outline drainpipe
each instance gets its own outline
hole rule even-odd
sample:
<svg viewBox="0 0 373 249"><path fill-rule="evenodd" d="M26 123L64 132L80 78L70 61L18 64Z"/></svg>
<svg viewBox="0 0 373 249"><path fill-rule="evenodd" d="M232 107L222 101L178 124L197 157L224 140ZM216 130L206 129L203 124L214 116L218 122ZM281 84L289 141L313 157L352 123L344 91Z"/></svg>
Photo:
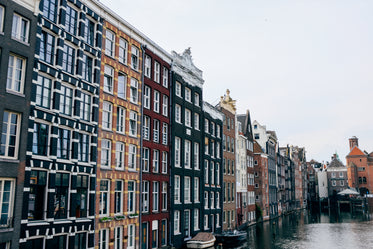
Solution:
<svg viewBox="0 0 373 249"><path fill-rule="evenodd" d="M173 120L172 112L172 108L173 98L172 100L173 92L173 83L172 64L172 60L170 64L169 77L169 88L170 92L169 97L170 102L169 109L170 126L169 139L169 146L170 150L169 151L168 162L171 166L172 151L172 147L170 146L173 141L172 140L172 134L173 129L171 129L172 120ZM169 173L168 196L169 210L170 210L169 214L168 231L169 229L168 236L168 244L169 244L171 248L173 248L173 244L171 240L172 231L171 230L172 225L171 227L172 222L171 219L172 215L171 204L171 192L173 179L172 178L172 167L170 166L168 171Z"/></svg>
<svg viewBox="0 0 373 249"><path fill-rule="evenodd" d="M139 247L142 248L142 244L141 246L142 240L142 177L143 159L142 161L143 153L143 103L144 105L143 95L145 86L144 81L144 64L146 45L142 44L141 46L142 54L142 67L141 80L142 84L141 99L141 103L140 114L141 112L140 121L140 169L139 198Z"/></svg>

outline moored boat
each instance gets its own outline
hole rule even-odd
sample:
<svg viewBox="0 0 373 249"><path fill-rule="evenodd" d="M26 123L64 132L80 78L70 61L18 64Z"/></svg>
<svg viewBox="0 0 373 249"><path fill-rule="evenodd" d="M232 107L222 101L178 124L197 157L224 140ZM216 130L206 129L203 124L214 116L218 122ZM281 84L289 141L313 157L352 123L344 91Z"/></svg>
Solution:
<svg viewBox="0 0 373 249"><path fill-rule="evenodd" d="M231 231L228 231L224 232L221 234L215 234L216 239L218 243L222 243L224 247L233 247L237 245L239 245L246 241L247 234L248 233L235 230Z"/></svg>
<svg viewBox="0 0 373 249"><path fill-rule="evenodd" d="M213 247L216 240L215 236L210 233L205 232L201 232L187 242L187 248L196 248L198 249Z"/></svg>

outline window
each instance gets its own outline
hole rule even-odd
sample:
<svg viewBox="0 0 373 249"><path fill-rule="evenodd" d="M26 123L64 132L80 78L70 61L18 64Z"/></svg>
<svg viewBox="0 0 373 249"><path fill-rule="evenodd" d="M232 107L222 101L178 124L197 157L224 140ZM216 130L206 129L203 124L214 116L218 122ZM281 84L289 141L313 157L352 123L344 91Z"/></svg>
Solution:
<svg viewBox="0 0 373 249"><path fill-rule="evenodd" d="M211 157L214 158L215 156L215 143L212 139L210 143L211 143Z"/></svg>
<svg viewBox="0 0 373 249"><path fill-rule="evenodd" d="M137 150L136 145L130 144L129 147L128 161L128 165L129 169L137 170L136 169L136 160Z"/></svg>
<svg viewBox="0 0 373 249"><path fill-rule="evenodd" d="M168 97L167 95L163 95L162 108L162 115L163 115L167 117L168 115Z"/></svg>
<svg viewBox="0 0 373 249"><path fill-rule="evenodd" d="M175 137L175 167L180 167L181 153L181 139L177 137Z"/></svg>
<svg viewBox="0 0 373 249"><path fill-rule="evenodd" d="M55 37L47 32L43 31L42 30L40 41L40 47L39 56L40 60L41 60L50 64L53 64L54 55L54 51Z"/></svg>
<svg viewBox="0 0 373 249"><path fill-rule="evenodd" d="M216 163L216 185L218 185L219 187L220 183L220 167L219 163Z"/></svg>
<svg viewBox="0 0 373 249"><path fill-rule="evenodd" d="M257 140L261 139L260 138L259 134L257 133L254 134L254 139Z"/></svg>
<svg viewBox="0 0 373 249"><path fill-rule="evenodd" d="M336 181L334 179L332 182L332 186L336 186Z"/></svg>
<svg viewBox="0 0 373 249"><path fill-rule="evenodd" d="M145 140L149 140L150 138L150 117L146 116L144 116L143 121L143 137Z"/></svg>
<svg viewBox="0 0 373 249"><path fill-rule="evenodd" d="M210 192L210 203L211 207L210 205L211 209L214 209L214 201L215 203L214 196L215 198L214 192Z"/></svg>
<svg viewBox="0 0 373 249"><path fill-rule="evenodd" d="M36 123L35 121L34 125L33 140L32 152L36 155L47 156L48 154L48 142L49 130L49 126L45 124L41 123Z"/></svg>
<svg viewBox="0 0 373 249"><path fill-rule="evenodd" d="M175 122L180 123L181 123L181 106L177 104L175 106Z"/></svg>
<svg viewBox="0 0 373 249"><path fill-rule="evenodd" d="M335 178L336 176L336 172L332 172L332 177Z"/></svg>
<svg viewBox="0 0 373 249"><path fill-rule="evenodd" d="M209 123L211 124L211 132L212 136L215 136L215 123L213 122Z"/></svg>
<svg viewBox="0 0 373 249"><path fill-rule="evenodd" d="M152 200L153 211L159 211L159 182L155 181L153 183L153 189L152 196L153 202Z"/></svg>
<svg viewBox="0 0 373 249"><path fill-rule="evenodd" d="M155 112L159 113L160 103L160 93L158 91L154 90L153 108L154 112Z"/></svg>
<svg viewBox="0 0 373 249"><path fill-rule="evenodd" d="M209 208L209 195L207 191L205 191L204 194L204 208L207 209Z"/></svg>
<svg viewBox="0 0 373 249"><path fill-rule="evenodd" d="M128 228L128 233L127 248L131 249L134 248L135 248L135 243L136 229L135 224L129 224L127 230Z"/></svg>
<svg viewBox="0 0 373 249"><path fill-rule="evenodd" d="M60 103L60 107L59 108L61 113L65 114L70 116L72 113L73 93L73 90L70 88L64 85L61 85Z"/></svg>
<svg viewBox="0 0 373 249"><path fill-rule="evenodd" d="M342 178L343 178L343 172L339 172L339 177Z"/></svg>
<svg viewBox="0 0 373 249"><path fill-rule="evenodd" d="M219 209L220 207L220 193L218 192L216 192L216 208Z"/></svg>
<svg viewBox="0 0 373 249"><path fill-rule="evenodd" d="M4 7L0 5L0 33L4 32L3 31L4 14Z"/></svg>
<svg viewBox="0 0 373 249"><path fill-rule="evenodd" d="M54 218L57 219L67 218L68 205L69 187L70 183L69 174L65 173L61 173L57 172L55 175L55 189L54 204L53 208L54 212Z"/></svg>
<svg viewBox="0 0 373 249"><path fill-rule="evenodd" d="M128 181L128 196L127 211L130 215L131 214L135 213L136 205L136 198L135 200L136 194L136 185L135 181Z"/></svg>
<svg viewBox="0 0 373 249"><path fill-rule="evenodd" d="M194 219L194 231L200 230L199 229L199 209L195 208L193 213Z"/></svg>
<svg viewBox="0 0 373 249"><path fill-rule="evenodd" d="M194 189L193 187L194 194L193 192L194 196L194 201L195 203L199 203L199 179L198 177L194 177Z"/></svg>
<svg viewBox="0 0 373 249"><path fill-rule="evenodd" d="M167 209L167 191L168 193L167 188L168 190L167 182L162 182L162 211L168 210Z"/></svg>
<svg viewBox="0 0 373 249"><path fill-rule="evenodd" d="M114 249L122 249L123 247L123 226L118 226L114 228Z"/></svg>
<svg viewBox="0 0 373 249"><path fill-rule="evenodd" d="M125 132L125 118L126 110L122 107L117 107L117 129L116 129L118 133L120 133L124 134Z"/></svg>
<svg viewBox="0 0 373 249"><path fill-rule="evenodd" d="M184 210L184 238L189 238L190 236L190 210Z"/></svg>
<svg viewBox="0 0 373 249"><path fill-rule="evenodd" d="M163 123L162 128L162 143L163 145L167 145L168 143L168 127L167 123Z"/></svg>
<svg viewBox="0 0 373 249"><path fill-rule="evenodd" d="M7 82L7 87L6 85L7 90L14 91L14 92L23 93L24 89L25 74L26 68L26 59L20 57L14 54L10 54L9 57L8 67Z"/></svg>
<svg viewBox="0 0 373 249"><path fill-rule="evenodd" d="M216 130L216 135L219 139L221 135L221 129L220 131L221 127L220 125L217 125Z"/></svg>
<svg viewBox="0 0 373 249"><path fill-rule="evenodd" d="M174 203L177 204L181 203L180 190L180 176L176 175L175 176L175 181L174 186L175 190L174 199Z"/></svg>
<svg viewBox="0 0 373 249"><path fill-rule="evenodd" d="M56 0L44 0L43 3L43 16L52 21L52 22L56 22L57 12L57 7Z"/></svg>
<svg viewBox="0 0 373 249"><path fill-rule="evenodd" d="M87 94L88 93L81 92L80 112L80 117L81 119L89 122L91 118L91 95Z"/></svg>
<svg viewBox="0 0 373 249"><path fill-rule="evenodd" d="M101 144L101 167L105 167L109 168L111 165L111 140L106 139L102 139Z"/></svg>
<svg viewBox="0 0 373 249"><path fill-rule="evenodd" d="M103 103L102 118L102 128L107 130L111 130L112 128L112 104L108 102L104 101Z"/></svg>
<svg viewBox="0 0 373 249"><path fill-rule="evenodd" d="M175 88L175 92L176 96L181 97L182 97L181 94L181 84L178 82L176 82Z"/></svg>
<svg viewBox="0 0 373 249"><path fill-rule="evenodd" d="M118 57L119 62L124 63L122 64L127 64L127 57L128 47L128 43L125 39L121 38L119 40L119 59Z"/></svg>
<svg viewBox="0 0 373 249"><path fill-rule="evenodd" d="M105 65L104 70L104 92L111 93L112 95L113 91L113 84L114 72L114 68L111 67L107 65Z"/></svg>
<svg viewBox="0 0 373 249"><path fill-rule="evenodd" d="M77 20L78 16L77 15L77 11L72 8L68 5L66 6L65 19L65 29L66 31L75 35L77 28Z"/></svg>
<svg viewBox="0 0 373 249"><path fill-rule="evenodd" d="M144 75L149 78L151 77L151 58L147 55L145 56L144 71Z"/></svg>
<svg viewBox="0 0 373 249"><path fill-rule="evenodd" d="M191 168L191 142L189 140L185 140L184 143L184 167L187 168Z"/></svg>
<svg viewBox="0 0 373 249"><path fill-rule="evenodd" d="M143 163L142 168L143 172L149 172L149 161L150 155L149 148L144 147L143 150L143 157L142 159Z"/></svg>
<svg viewBox="0 0 373 249"><path fill-rule="evenodd" d="M105 48L105 55L109 56L114 57L115 49L114 48L115 42L115 37L114 32L110 31L111 30L106 30Z"/></svg>
<svg viewBox="0 0 373 249"><path fill-rule="evenodd" d="M219 213L216 213L216 227L219 228L220 226L220 217Z"/></svg>
<svg viewBox="0 0 373 249"><path fill-rule="evenodd" d="M208 133L209 133L209 122L206 118L205 120L205 124L204 122L205 126L205 132Z"/></svg>
<svg viewBox="0 0 373 249"><path fill-rule="evenodd" d="M220 144L218 141L216 144L216 158L220 158Z"/></svg>
<svg viewBox="0 0 373 249"><path fill-rule="evenodd" d="M89 19L87 17L85 21L84 32L84 39L90 46L94 46L95 38L95 23Z"/></svg>
<svg viewBox="0 0 373 249"><path fill-rule="evenodd" d="M191 111L189 109L185 109L185 124L187 127L191 127Z"/></svg>
<svg viewBox="0 0 373 249"><path fill-rule="evenodd" d="M150 109L150 101L151 91L150 87L146 86L145 85L144 94L144 108L149 109Z"/></svg>
<svg viewBox="0 0 373 249"><path fill-rule="evenodd" d="M137 136L137 113L133 111L130 111L129 129L129 135L132 136Z"/></svg>
<svg viewBox="0 0 373 249"><path fill-rule="evenodd" d="M198 93L194 93L194 103L196 106L200 106L200 97Z"/></svg>
<svg viewBox="0 0 373 249"><path fill-rule="evenodd" d="M142 184L142 212L149 212L149 181L143 181Z"/></svg>
<svg viewBox="0 0 373 249"><path fill-rule="evenodd" d="M215 170L214 163L212 160L210 163L210 177L211 177L210 181L211 185L214 185L215 183Z"/></svg>
<svg viewBox="0 0 373 249"><path fill-rule="evenodd" d="M122 214L123 212L123 187L124 185L122 180L116 180L115 182L115 186L114 203L114 213L117 214Z"/></svg>
<svg viewBox="0 0 373 249"><path fill-rule="evenodd" d="M160 130L159 124L159 120L154 119L153 122L153 141L157 143L159 143L159 128Z"/></svg>
<svg viewBox="0 0 373 249"><path fill-rule="evenodd" d="M152 249L154 249L158 248L158 220L153 220L152 223Z"/></svg>
<svg viewBox="0 0 373 249"><path fill-rule="evenodd" d="M90 140L90 136L87 134L79 133L78 135L79 139L78 150L78 160L81 162L88 162L89 160L90 146L89 144Z"/></svg>
<svg viewBox="0 0 373 249"><path fill-rule="evenodd" d="M119 169L124 169L124 164L125 148L125 144L121 142L116 142L116 168Z"/></svg>
<svg viewBox="0 0 373 249"><path fill-rule="evenodd" d="M169 72L167 68L165 67L163 67L163 86L166 88L168 88L168 76Z"/></svg>
<svg viewBox="0 0 373 249"><path fill-rule="evenodd" d="M138 81L136 79L132 78L131 77L130 92L130 101L135 104L137 104L138 100Z"/></svg>
<svg viewBox="0 0 373 249"><path fill-rule="evenodd" d="M88 184L89 180L87 175L77 175L77 180L76 185L77 191L76 200L77 204L75 212L75 217L79 218L83 217L87 217L87 210L88 198L87 200L88 194Z"/></svg>
<svg viewBox="0 0 373 249"><path fill-rule="evenodd" d="M60 128L61 129L58 129L57 149L57 158L64 159L69 159L70 157L70 146L71 134L70 130L68 130Z"/></svg>
<svg viewBox="0 0 373 249"><path fill-rule="evenodd" d="M65 43L63 48L62 65L62 69L66 72L72 74L74 74L75 62L75 49L74 49L70 46L66 44Z"/></svg>
<svg viewBox="0 0 373 249"><path fill-rule="evenodd" d="M344 186L344 181L342 180L340 180L340 186Z"/></svg>
<svg viewBox="0 0 373 249"><path fill-rule="evenodd" d="M185 90L185 100L189 102L191 102L191 90L190 89L186 87Z"/></svg>
<svg viewBox="0 0 373 249"><path fill-rule="evenodd" d="M77 249L83 249L88 247L87 242L87 232L80 232L75 234L74 247L72 248ZM43 248L43 246L41 245L37 247L31 247L34 248Z"/></svg>
<svg viewBox="0 0 373 249"><path fill-rule="evenodd" d="M185 176L184 179L184 202L186 203L190 203L191 201L191 181L190 177Z"/></svg>
<svg viewBox="0 0 373 249"><path fill-rule="evenodd" d="M12 38L20 41L26 43L28 43L29 39L29 29L30 21L25 18L15 13L13 14L12 33Z"/></svg>
<svg viewBox="0 0 373 249"><path fill-rule="evenodd" d="M180 234L180 211L176 211L178 210L174 211L174 234Z"/></svg>
<svg viewBox="0 0 373 249"><path fill-rule="evenodd" d="M136 72L139 68L139 49L133 45L132 44L131 51L131 63L132 69L136 70Z"/></svg>
<svg viewBox="0 0 373 249"><path fill-rule="evenodd" d="M125 74L119 73L118 76L118 90L117 95L119 98L126 99L126 90L127 80L127 76Z"/></svg>
<svg viewBox="0 0 373 249"><path fill-rule="evenodd" d="M103 229L99 230L99 249L108 249L109 247L109 228L105 228L107 229Z"/></svg>
<svg viewBox="0 0 373 249"><path fill-rule="evenodd" d="M168 158L168 153L164 151L162 153L162 173L167 174Z"/></svg>
<svg viewBox="0 0 373 249"><path fill-rule="evenodd" d="M159 150L153 150L153 171L154 173L158 173L159 171Z"/></svg>
<svg viewBox="0 0 373 249"><path fill-rule="evenodd" d="M159 63L155 61L154 64L154 81L158 83L160 83L160 65Z"/></svg>
<svg viewBox="0 0 373 249"><path fill-rule="evenodd" d="M194 113L194 128L197 130L199 130L199 114L198 113Z"/></svg>
<svg viewBox="0 0 373 249"><path fill-rule="evenodd" d="M38 171L32 170L30 173L30 189L28 201L28 220L41 220L45 218L44 216L46 201L47 179L47 171ZM8 185L6 188L10 190L12 188L9 188L14 181L4 181L0 179L0 187L3 189L4 185ZM2 217L0 226L4 225ZM9 195L9 199L13 195ZM2 190L0 193L4 193Z"/></svg>
<svg viewBox="0 0 373 249"><path fill-rule="evenodd" d="M200 170L199 169L199 143L195 142L194 145L194 169Z"/></svg>
<svg viewBox="0 0 373 249"><path fill-rule="evenodd" d="M44 248L66 248L67 246L67 235L62 235L56 236L56 235L51 239L46 240L46 247Z"/></svg>
<svg viewBox="0 0 373 249"><path fill-rule="evenodd" d="M167 243L167 219L166 221L165 219L161 221L161 246L165 246Z"/></svg>
<svg viewBox="0 0 373 249"><path fill-rule="evenodd" d="M36 101L35 99L36 105L46 108L50 109L50 100L51 90L52 80L41 75L38 75L38 79L36 83Z"/></svg>
<svg viewBox="0 0 373 249"><path fill-rule="evenodd" d="M209 178L209 172L208 168L209 162L210 161L206 160L204 162L204 180L205 184L208 184Z"/></svg>

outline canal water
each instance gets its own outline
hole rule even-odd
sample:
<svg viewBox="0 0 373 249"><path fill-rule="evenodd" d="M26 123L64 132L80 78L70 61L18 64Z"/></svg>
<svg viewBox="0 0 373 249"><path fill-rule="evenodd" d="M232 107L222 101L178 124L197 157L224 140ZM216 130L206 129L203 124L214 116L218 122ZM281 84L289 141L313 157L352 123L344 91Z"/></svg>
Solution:
<svg viewBox="0 0 373 249"><path fill-rule="evenodd" d="M247 230L248 235L247 242L240 247L240 249L248 248L253 249L318 249L322 248L329 249L339 249L346 248L350 249L361 248L373 248L373 221L369 221L369 217L360 215L353 215L350 213L316 213L312 214L306 210L301 211L266 222L249 227Z"/></svg>

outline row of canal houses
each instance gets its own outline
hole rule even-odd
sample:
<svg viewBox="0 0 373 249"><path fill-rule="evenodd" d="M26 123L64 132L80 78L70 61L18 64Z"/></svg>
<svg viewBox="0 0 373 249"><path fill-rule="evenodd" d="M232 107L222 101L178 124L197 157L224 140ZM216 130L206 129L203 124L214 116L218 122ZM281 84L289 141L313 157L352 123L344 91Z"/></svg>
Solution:
<svg viewBox="0 0 373 249"><path fill-rule="evenodd" d="M0 0L0 81L0 120L2 133L0 151L0 248L158 248L168 246L179 248L189 239L201 231L218 233L262 219L268 219L302 206L306 193L302 168L305 161L305 152L303 148L289 146L280 148L274 131L268 131L255 120L252 125L249 111L241 116L236 113L236 105L228 90L215 107L203 100L203 73L193 64L189 48L181 54L167 52L109 8L94 0Z"/></svg>

